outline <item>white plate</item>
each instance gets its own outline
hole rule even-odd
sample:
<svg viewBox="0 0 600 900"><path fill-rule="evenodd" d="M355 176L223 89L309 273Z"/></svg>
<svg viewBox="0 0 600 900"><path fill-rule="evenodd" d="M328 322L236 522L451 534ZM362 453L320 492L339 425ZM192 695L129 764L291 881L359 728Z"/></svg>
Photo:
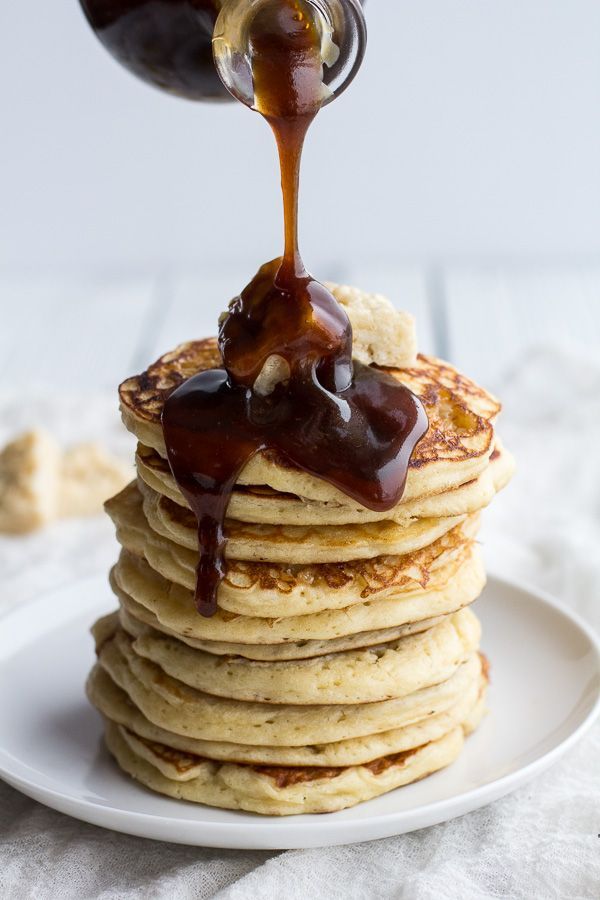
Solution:
<svg viewBox="0 0 600 900"><path fill-rule="evenodd" d="M600 707L600 651L598 641L580 620L548 598L492 577L476 609L484 628L483 648L492 661L492 681L489 693L490 712L466 746L459 760L446 770L351 809L331 814L276 818L213 809L157 796L121 774L102 746L100 720L84 697L84 682L94 658L88 629L94 618L115 606L103 577L75 583L15 610L0 620L0 776L26 794L55 809L94 824L145 837L195 845L234 848L302 848L365 841L432 825L471 811L506 794L547 768L584 734Z"/></svg>

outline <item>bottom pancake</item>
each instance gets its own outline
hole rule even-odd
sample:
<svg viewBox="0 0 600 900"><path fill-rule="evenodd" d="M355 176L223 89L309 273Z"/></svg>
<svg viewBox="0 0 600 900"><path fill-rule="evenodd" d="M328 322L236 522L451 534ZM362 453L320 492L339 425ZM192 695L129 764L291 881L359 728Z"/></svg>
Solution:
<svg viewBox="0 0 600 900"><path fill-rule="evenodd" d="M465 736L477 726L484 712L484 699L480 698L462 723L453 728L441 737L404 752L382 757L362 765L345 767L286 767L258 766L218 762L179 751L164 744L141 738L123 726L107 720L105 737L108 748L122 769L150 789L175 798L222 808L242 810L268 815L293 815L336 811L353 806L399 787L419 780L447 766L457 758L463 746Z"/></svg>

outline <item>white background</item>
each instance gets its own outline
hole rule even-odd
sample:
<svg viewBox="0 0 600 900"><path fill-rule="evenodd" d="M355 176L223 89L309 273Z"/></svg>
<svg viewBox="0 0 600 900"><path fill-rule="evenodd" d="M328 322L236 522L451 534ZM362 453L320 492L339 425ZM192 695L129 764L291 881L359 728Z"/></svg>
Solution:
<svg viewBox="0 0 600 900"><path fill-rule="evenodd" d="M600 252L600 4L591 0L368 0L370 43L366 62L351 91L323 112L308 141L303 180L302 239L308 264L318 273L332 259L410 262L505 259L595 259ZM281 245L279 200L273 140L261 118L242 108L198 105L161 95L121 69L93 37L75 0L3 0L0 12L0 154L0 265L7 271L65 270L93 266L118 270L234 264L253 270L258 262L278 254Z"/></svg>

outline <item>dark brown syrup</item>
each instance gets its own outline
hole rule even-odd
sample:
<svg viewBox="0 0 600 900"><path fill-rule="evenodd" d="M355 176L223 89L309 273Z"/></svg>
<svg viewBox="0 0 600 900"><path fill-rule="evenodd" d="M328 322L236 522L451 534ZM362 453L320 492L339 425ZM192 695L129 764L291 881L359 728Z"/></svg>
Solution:
<svg viewBox="0 0 600 900"><path fill-rule="evenodd" d="M329 291L307 273L298 250L297 221L300 159L305 135L323 101L320 38L312 6L305 0L273 0L262 5L250 28L250 45L256 105L274 131L279 150L285 222L285 250L282 258L265 264L231 306L218 331L223 368L202 372L186 381L169 396L163 410L162 423L171 471L197 519L200 554L195 595L198 611L206 617L216 613L218 588L224 573L224 519L234 484L247 461L259 451L269 450L294 467L324 479L367 508L386 511L402 498L411 453L429 425L421 402L386 371L352 362L352 331L347 315ZM265 397L253 387L266 361L274 355L287 363L286 377Z"/></svg>

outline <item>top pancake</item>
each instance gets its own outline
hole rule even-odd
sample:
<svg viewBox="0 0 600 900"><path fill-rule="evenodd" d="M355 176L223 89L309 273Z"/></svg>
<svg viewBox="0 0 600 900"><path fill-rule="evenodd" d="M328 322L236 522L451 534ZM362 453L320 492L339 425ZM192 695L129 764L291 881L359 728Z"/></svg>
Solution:
<svg viewBox="0 0 600 900"><path fill-rule="evenodd" d="M420 398L427 413L430 427L412 454L403 501L446 490L474 479L486 468L493 448L493 422L501 407L496 399L450 365L432 357L419 355L413 368L385 369ZM182 344L159 359L140 375L129 378L120 386L120 404L124 424L141 442L165 457L166 451L161 424L162 409L169 394L184 381L198 372L221 366L216 340L210 338ZM347 503L347 496L321 479L293 468L288 461L271 449L255 455L245 466L238 480L241 485L266 485L277 491L286 492L312 500Z"/></svg>

